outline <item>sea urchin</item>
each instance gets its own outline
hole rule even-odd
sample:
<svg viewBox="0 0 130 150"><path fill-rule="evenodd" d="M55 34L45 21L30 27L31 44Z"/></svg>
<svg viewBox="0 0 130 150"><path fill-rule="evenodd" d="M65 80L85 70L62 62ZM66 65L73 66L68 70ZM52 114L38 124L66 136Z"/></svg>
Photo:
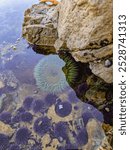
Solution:
<svg viewBox="0 0 130 150"><path fill-rule="evenodd" d="M15 139L16 139L16 143L19 144L23 144L23 145L27 144L29 139L31 135L31 132L27 129L29 128L23 127L21 128L17 131Z"/></svg>
<svg viewBox="0 0 130 150"><path fill-rule="evenodd" d="M40 135L42 136L47 133L50 129L51 127L51 122L49 118L45 117L41 117L37 119L34 124L34 128L33 126L35 132Z"/></svg>
<svg viewBox="0 0 130 150"><path fill-rule="evenodd" d="M9 144L9 140L8 136L5 135L0 133L0 150L6 150Z"/></svg>
<svg viewBox="0 0 130 150"><path fill-rule="evenodd" d="M55 105L55 111L57 115L61 117L65 117L69 115L70 114L72 110L72 106L70 102L66 101L62 102L60 102Z"/></svg>

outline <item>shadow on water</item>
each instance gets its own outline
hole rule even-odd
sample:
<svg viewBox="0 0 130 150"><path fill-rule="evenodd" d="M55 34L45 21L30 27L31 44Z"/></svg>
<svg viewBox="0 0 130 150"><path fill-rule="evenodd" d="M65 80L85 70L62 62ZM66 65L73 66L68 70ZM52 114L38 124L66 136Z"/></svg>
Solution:
<svg viewBox="0 0 130 150"><path fill-rule="evenodd" d="M47 145L53 145L53 139L57 139L56 146L59 150L61 146L63 150L67 148L72 149L76 149L86 144L87 144L88 140L86 128L86 125L89 119L95 118L101 122L103 122L103 117L102 113L98 111L95 107L89 104L82 102L77 96L74 90L74 86L77 86L80 82L75 85L74 83L72 87L69 85L77 79L82 77L77 74L77 70L73 70L73 67L77 67L77 64L71 59L67 56L72 62L69 71L65 63L65 57L61 59L58 55L44 55L38 54L30 47L26 41L19 37L21 36L21 28L23 20L23 11L37 1L33 0L10 0L2 0L0 3L0 16L1 20L0 25L0 113L0 119L4 124L8 124L11 128L15 129L13 133L5 133L7 134L0 133L0 143L3 138L2 148L0 144L0 150L5 150L7 149L14 150L15 147L24 149L33 150L41 150L43 146L40 139L44 137L49 138ZM71 70L75 71L72 78L72 74ZM29 139L32 144L28 144ZM69 74L65 77L64 73ZM88 70L88 74L90 73Z"/></svg>

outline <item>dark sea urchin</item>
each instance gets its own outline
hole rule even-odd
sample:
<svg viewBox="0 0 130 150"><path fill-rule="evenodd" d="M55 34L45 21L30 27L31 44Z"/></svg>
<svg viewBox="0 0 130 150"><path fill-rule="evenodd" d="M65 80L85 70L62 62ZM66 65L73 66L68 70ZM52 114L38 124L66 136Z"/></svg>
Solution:
<svg viewBox="0 0 130 150"><path fill-rule="evenodd" d="M72 110L72 106L70 102L66 101L64 102L60 102L55 105L55 111L57 115L61 117L65 117L69 115L70 114Z"/></svg>
<svg viewBox="0 0 130 150"><path fill-rule="evenodd" d="M38 99L39 100L34 100L32 104L32 109L34 113L41 112L44 110L44 104L42 100Z"/></svg>
<svg viewBox="0 0 130 150"><path fill-rule="evenodd" d="M44 101L46 106L49 107L56 103L57 96L53 94L49 94L45 97Z"/></svg>
<svg viewBox="0 0 130 150"><path fill-rule="evenodd" d="M22 144L23 145L27 144L29 139L31 135L31 133L28 128L24 127L21 128L17 131L15 139L17 144Z"/></svg>
<svg viewBox="0 0 130 150"><path fill-rule="evenodd" d="M5 135L0 133L0 150L6 150L8 148L9 142L9 137Z"/></svg>
<svg viewBox="0 0 130 150"><path fill-rule="evenodd" d="M9 146L9 150L20 150L20 147L18 145L14 144L13 144Z"/></svg>
<svg viewBox="0 0 130 150"><path fill-rule="evenodd" d="M33 98L29 96L27 97L26 97L23 103L23 107L27 110L30 110L31 109L32 101L33 103Z"/></svg>
<svg viewBox="0 0 130 150"><path fill-rule="evenodd" d="M61 92L68 87L68 82L67 84L65 76L62 70L62 68L65 64L64 63L58 56L54 55L50 55L48 56L47 56L39 61L39 62L35 67L34 72L34 76L36 80L37 86L44 91L50 93L56 94Z"/></svg>
<svg viewBox="0 0 130 150"><path fill-rule="evenodd" d="M34 122L34 126L33 127L35 132L40 135L42 136L48 132L51 128L51 122L49 118L45 117L41 117L39 118Z"/></svg>
<svg viewBox="0 0 130 150"><path fill-rule="evenodd" d="M37 143L39 144L34 144L31 148L31 150L42 150L42 148L41 144Z"/></svg>
<svg viewBox="0 0 130 150"><path fill-rule="evenodd" d="M33 119L33 115L29 112L25 112L23 113L22 113L20 117L21 121L26 122L31 122Z"/></svg>
<svg viewBox="0 0 130 150"><path fill-rule="evenodd" d="M61 137L66 140L68 139L68 134L69 128L67 122L61 122L63 121L59 122L55 125L54 131L55 135L57 138Z"/></svg>
<svg viewBox="0 0 130 150"><path fill-rule="evenodd" d="M23 107L19 107L17 110L17 114L20 114L25 112L26 111Z"/></svg>
<svg viewBox="0 0 130 150"><path fill-rule="evenodd" d="M5 122L3 123L10 124L11 122L11 116L12 116L10 112L2 112L0 115L0 121Z"/></svg>

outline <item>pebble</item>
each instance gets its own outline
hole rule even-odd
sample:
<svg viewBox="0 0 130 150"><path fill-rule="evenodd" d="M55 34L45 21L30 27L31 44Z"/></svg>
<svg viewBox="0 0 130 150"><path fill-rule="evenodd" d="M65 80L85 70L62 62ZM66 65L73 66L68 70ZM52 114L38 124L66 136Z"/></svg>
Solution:
<svg viewBox="0 0 130 150"><path fill-rule="evenodd" d="M108 112L110 112L110 109L106 107L105 110Z"/></svg>
<svg viewBox="0 0 130 150"><path fill-rule="evenodd" d="M34 94L38 94L38 90L34 90Z"/></svg>
<svg viewBox="0 0 130 150"><path fill-rule="evenodd" d="M113 64L112 63L111 61L107 59L106 61L105 59L105 67L109 67Z"/></svg>

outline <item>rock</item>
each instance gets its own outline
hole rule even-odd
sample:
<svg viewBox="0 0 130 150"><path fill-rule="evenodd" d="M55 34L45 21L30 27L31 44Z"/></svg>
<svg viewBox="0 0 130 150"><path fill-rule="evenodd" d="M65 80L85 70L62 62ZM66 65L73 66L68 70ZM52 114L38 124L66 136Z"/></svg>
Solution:
<svg viewBox="0 0 130 150"><path fill-rule="evenodd" d="M14 132L14 130L9 126L11 125L8 125L0 121L0 133L5 134L9 136L11 136Z"/></svg>
<svg viewBox="0 0 130 150"><path fill-rule="evenodd" d="M58 15L56 10L54 6L50 7L47 5L43 3L39 3L41 4L34 5L29 9L26 10L24 15L23 32L23 36L29 43L34 45L38 47L37 48L48 51L55 52L54 44L57 38L57 31L55 26L56 26L57 21L57 17Z"/></svg>
<svg viewBox="0 0 130 150"><path fill-rule="evenodd" d="M86 93L85 96L88 100L88 101L92 101L90 102L96 106L99 106L105 103L103 102L106 102L106 97L105 99L106 92L101 90L97 90L99 89L95 87L90 88Z"/></svg>
<svg viewBox="0 0 130 150"><path fill-rule="evenodd" d="M89 87L88 91L87 89L85 94L86 102L87 102L91 101L92 105L93 103L95 107L96 105L98 108L102 105L108 101L109 101L107 97L106 99L106 95L108 95L108 97L111 93L110 94L111 90L108 94L108 89L111 88L110 85L107 84L101 79L92 74L93 75L91 75L87 78L86 82Z"/></svg>
<svg viewBox="0 0 130 150"><path fill-rule="evenodd" d="M112 24L112 15L113 17L112 10L112 0L84 0L72 0L70 1L66 0L62 0L62 1L59 6L59 10L58 27L57 26L58 34L58 39L59 39L64 43L66 43L67 47L70 51L78 51L88 49L98 49L105 46L109 45L112 41L112 36L113 38L112 31L113 31Z"/></svg>
<svg viewBox="0 0 130 150"><path fill-rule="evenodd" d="M15 103L13 95L9 94L2 94L0 97L0 112L6 111L10 111L10 112L14 110L16 104Z"/></svg>
<svg viewBox="0 0 130 150"><path fill-rule="evenodd" d="M104 131L108 141L111 146L112 146L113 142L113 127L108 124L103 123L102 127Z"/></svg>
<svg viewBox="0 0 130 150"><path fill-rule="evenodd" d="M9 87L13 89L16 89L18 86L19 82L15 75L14 74L12 70L7 70L5 71L1 71L0 74L0 81L4 83L6 83L4 87Z"/></svg>
<svg viewBox="0 0 130 150"><path fill-rule="evenodd" d="M107 59L104 64L105 67L110 67L112 64L112 62L108 59Z"/></svg>
<svg viewBox="0 0 130 150"><path fill-rule="evenodd" d="M86 127L88 134L88 143L85 147L84 145L84 149L89 150L112 150L112 148L107 139L107 136L106 136L101 124L101 122L100 124L97 120L93 119L90 119Z"/></svg>
<svg viewBox="0 0 130 150"><path fill-rule="evenodd" d="M80 51L72 52L71 53L72 55L75 59L77 61L84 62L82 63L91 62L97 60L99 60L105 58L109 56L109 57L112 56L112 52L113 54L112 50L113 44L111 44L104 47L102 47L98 49L88 49Z"/></svg>
<svg viewBox="0 0 130 150"><path fill-rule="evenodd" d="M105 67L104 62L105 61L101 61L100 63L91 62L89 63L90 67L90 68L92 71L92 73L101 78L106 82L108 83L112 83L113 81L113 65L112 65L109 67Z"/></svg>

